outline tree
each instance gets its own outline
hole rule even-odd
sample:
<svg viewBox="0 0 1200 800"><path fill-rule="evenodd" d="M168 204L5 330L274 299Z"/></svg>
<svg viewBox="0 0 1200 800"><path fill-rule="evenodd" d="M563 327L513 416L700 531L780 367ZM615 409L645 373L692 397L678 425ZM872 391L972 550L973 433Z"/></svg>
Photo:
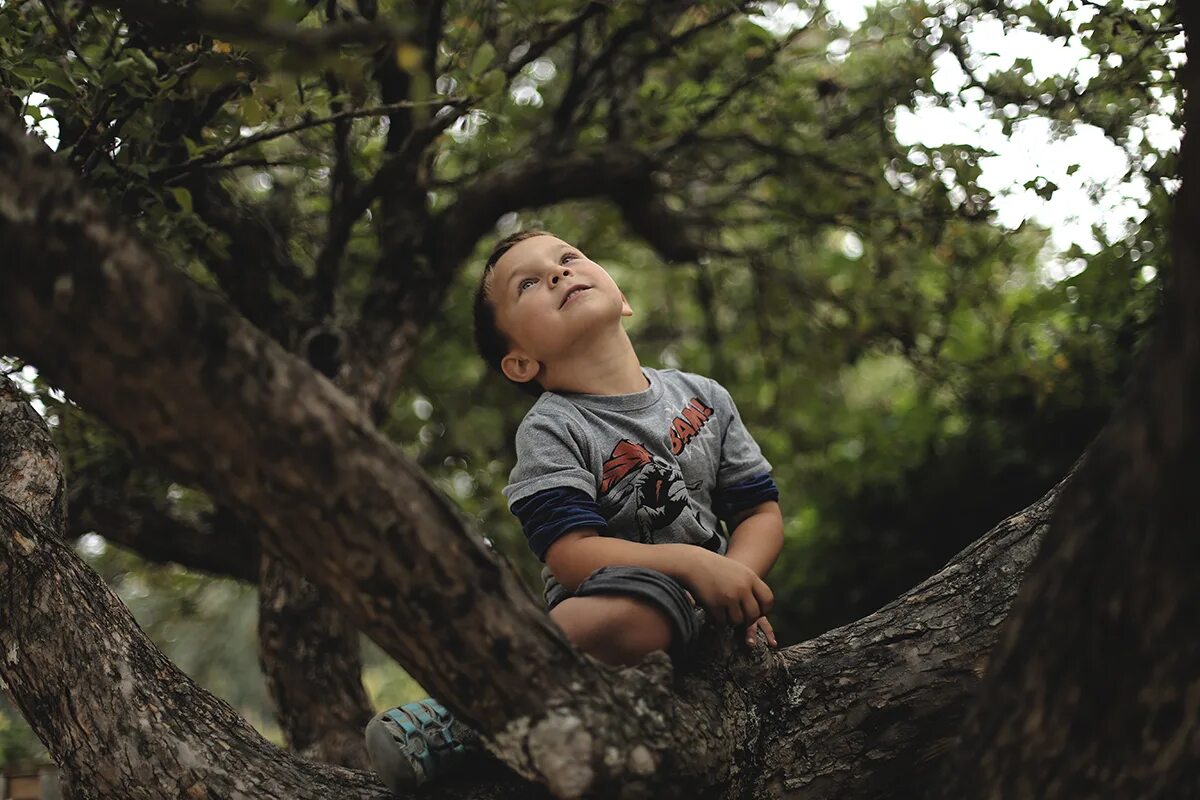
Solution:
<svg viewBox="0 0 1200 800"><path fill-rule="evenodd" d="M653 188L653 162L615 136L592 152L560 154L550 137L545 156L485 166L449 205L431 215L414 152L437 117L413 124L413 78L392 74L395 107L388 137L394 155L366 185L381 195L378 258L353 335L338 335L320 314L305 333L266 330L285 319L263 310L282 295L254 282L266 275L286 288L291 270L271 237L218 200L211 212L245 237L210 269L241 315L148 250L38 145L7 125L0 151L1 230L24 268L0 270L0 343L28 360L173 475L204 489L234 516L258 530L258 546L304 574L345 614L450 706L487 735L490 750L521 777L543 783L561 797L616 789L631 795L726 787L758 794L899 794L947 768L959 721L975 699L981 665L1053 510L1058 490L981 539L933 578L870 617L779 654L734 654L726 641L712 640L705 670L675 674L661 659L617 673L573 654L499 555L489 548L439 490L373 427L455 265L505 204L550 202L572 196L581 184L610 195L633 226L655 218L665 226L644 233L664 255L690 256L694 233ZM380 789L363 775L303 762L272 748L164 661L102 584L61 544L63 484L44 431L11 391L5 394L7 464L32 464L5 474L5 585L36 602L4 606L4 682L82 796L372 794ZM1147 362L1143 386L1079 470L1060 505L1077 509L1105 473L1121 475L1123 448L1153 443L1139 463L1179 466L1173 476L1187 477L1186 446L1195 435L1185 386L1172 381L1195 370L1187 274L1196 267L1187 239L1176 238L1175 270L1183 278L1165 314L1166 340ZM979 752L1003 752L1003 731L1019 717L1003 698L1004 686L1077 675L1078 665L1060 663L1056 674L1014 666L986 683L975 714ZM386 29L336 21L324 29L262 27L246 17L199 17L209 28L282 43L297 51L360 38L376 42ZM331 184L329 257L298 286L326 305L348 210L345 178ZM1082 513L1055 517L1047 553L1089 553L1086 530L1104 517ZM610 56L583 70L575 102L602 103L606 92L587 93L588 80L616 94L622 71L604 78L605 61L619 62L621 36L613 35ZM1141 551L1147 576L1195 566L1181 537L1161 536L1165 552ZM1027 600L1007 624L1014 632L999 652L1015 651L1036 617L1054 608ZM1187 786L1189 761L1181 759L1159 775L1129 774L1127 787L1152 793L1157 779ZM1181 509L1184 480L1162 479L1132 489L1163 493L1161 504L1126 507ZM117 768L94 757L102 747L136 749L142 760ZM601 8L593 4L550 29L558 37L577 30ZM524 791L514 778L490 773L483 794ZM1155 413L1170 424L1139 440L1126 432ZM222 189L194 184L170 195L184 205ZM251 254L278 270L236 270L235 260ZM1195 186L1185 166L1178 213L1187 212ZM1192 653L1183 648L1163 665L1184 675ZM1021 774L1010 765L1045 755L1016 750L999 775ZM362 400L359 406L313 370L314 363ZM432 12L414 31L439 37L440 17ZM1113 631L1080 624L1099 647ZM609 134L629 120L610 108ZM571 132L571 103L554 136ZM1138 712L1128 691L1120 708L1132 718ZM1181 534L1178 514L1157 530ZM125 197L136 207L139 187L126 182ZM1146 619L1132 594L1128 619ZM390 270L399 260L407 266L405 285ZM130 714L130 694L152 717ZM179 146L175 156L213 164ZM1028 587L1053 568L1036 565ZM71 594L89 599L87 609L68 603ZM1163 680L1165 700L1182 684ZM1137 655L1160 654L1148 639ZM535 675L543 696L526 696ZM1123 484L1097 504L1123 497ZM1066 588L1087 588L1086 572ZM138 9L152 22L160 7ZM648 5L638 25L656 20ZM1079 603L1080 620L1097 607ZM687 126L674 143L697 135ZM371 362L390 366L367 376Z"/></svg>

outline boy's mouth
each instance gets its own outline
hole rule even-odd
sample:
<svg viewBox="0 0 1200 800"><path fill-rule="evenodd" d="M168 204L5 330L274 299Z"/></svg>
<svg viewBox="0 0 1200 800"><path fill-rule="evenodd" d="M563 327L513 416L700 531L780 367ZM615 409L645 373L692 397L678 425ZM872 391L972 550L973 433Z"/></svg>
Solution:
<svg viewBox="0 0 1200 800"><path fill-rule="evenodd" d="M560 305L560 309L566 305L573 297L591 288L590 287L582 285L574 287L568 291Z"/></svg>

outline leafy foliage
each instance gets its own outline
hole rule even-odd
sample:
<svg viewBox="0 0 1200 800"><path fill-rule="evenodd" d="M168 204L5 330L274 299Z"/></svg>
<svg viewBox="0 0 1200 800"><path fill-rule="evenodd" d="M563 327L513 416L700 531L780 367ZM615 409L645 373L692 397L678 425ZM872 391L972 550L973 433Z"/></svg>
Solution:
<svg viewBox="0 0 1200 800"><path fill-rule="evenodd" d="M227 8L295 26L292 37L278 41L250 23L216 37L90 5L11 3L0 6L0 85L9 104L45 134L57 125L57 152L180 270L229 297L255 322L271 306L270 332L291 348L315 325L350 323L363 312L386 240L386 201L372 200L348 227L331 304L320 298L321 259L338 227L338 192L385 174L399 132L443 117L456 120L437 135L415 179L432 214L449 207L480 179L518 159L584 151L616 140L656 158L651 187L672 220L696 238L702 255L693 261L666 259L656 239L665 232L579 186L574 200L502 215L494 232L546 226L608 268L636 309L628 328L644 364L708 373L728 386L782 486L787 545L770 581L779 600L774 624L784 644L861 615L922 578L979 533L1048 488L1080 453L1110 411L1157 309L1174 159L1145 134L1154 117L1177 110L1178 31L1171 2L902 2L880 5L853 31L836 24L818 3L796 3L800 25L784 32L771 27L767 4L697 3L660 19L645 2L582 11L574 4L535 0L489 4L446 2L444 36L436 54L422 48L410 4L382 2L377 13L402 33L388 46L297 47L296 42L344 21L305 4L275 0ZM484 367L471 348L470 298L491 241L485 239L457 272L382 425L508 556L536 593L538 568L501 496L513 458L512 438L529 401ZM985 152L970 144L902 146L895 137L895 111L924 104L960 109L975 103L1010 131L1022 120L1047 117L1063 135L1080 125L1097 126L1129 155L1129 176L1144 179L1149 193L1142 222L1092 252L1051 253L1045 229L1003 229L980 179ZM172 659L270 730L269 711L253 657L253 592L231 582L145 565L112 547L93 560ZM37 388L54 415L69 473L98 465L121 477L129 493L167 498L185 512L206 507L203 496L156 474L78 409ZM1045 77L1027 57L990 72L969 31L991 20L1025 35L1081 43L1092 56L1072 73ZM283 263L249 275L219 269L238 254L212 207L214 184L246 215L265 220L282 241ZM402 702L421 691L379 652L368 648L367 684L376 702ZM942 58L954 58L967 76L961 87L939 92L933 74ZM401 110L382 88L394 72L410 105ZM582 16L583 22L532 58L531 47ZM1066 279L1050 278L1046 263L1055 258L1077 265ZM238 293L238 278L264 285L254 305ZM1055 183L1040 176L1028 192L1051 197ZM238 630L214 647L213 628Z"/></svg>

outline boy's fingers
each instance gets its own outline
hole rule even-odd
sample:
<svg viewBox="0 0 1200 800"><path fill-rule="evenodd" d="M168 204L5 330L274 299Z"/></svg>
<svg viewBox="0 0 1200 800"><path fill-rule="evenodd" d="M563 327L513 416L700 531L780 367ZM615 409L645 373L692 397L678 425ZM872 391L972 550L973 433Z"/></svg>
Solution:
<svg viewBox="0 0 1200 800"><path fill-rule="evenodd" d="M773 607L774 598L773 593L769 586L762 579L756 579L753 585L753 591L761 609L761 614L769 613Z"/></svg>
<svg viewBox="0 0 1200 800"><path fill-rule="evenodd" d="M757 621L756 626L762 630L769 644L775 646L777 643L773 627L767 618L764 616Z"/></svg>
<svg viewBox="0 0 1200 800"><path fill-rule="evenodd" d="M742 624L751 624L761 616L759 601L752 595L741 597L741 609L743 613Z"/></svg>
<svg viewBox="0 0 1200 800"><path fill-rule="evenodd" d="M769 645L774 646L777 644L773 628L766 617L762 616L746 628L747 645L754 646L758 640L758 632L761 631L765 640Z"/></svg>

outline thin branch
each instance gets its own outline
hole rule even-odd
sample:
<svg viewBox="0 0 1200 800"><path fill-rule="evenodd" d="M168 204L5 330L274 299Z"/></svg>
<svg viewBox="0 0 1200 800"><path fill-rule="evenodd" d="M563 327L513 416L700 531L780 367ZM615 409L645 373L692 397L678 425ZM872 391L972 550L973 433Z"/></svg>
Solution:
<svg viewBox="0 0 1200 800"><path fill-rule="evenodd" d="M406 101L365 109L355 109L343 111L326 117L308 119L292 125L240 138L229 144L216 150L201 155L182 164L165 167L152 173L154 177L175 176L192 170L198 167L216 162L230 154L258 144L310 128L332 123L345 119L387 115L398 110L420 106L465 104L470 102L469 98L450 97L426 101Z"/></svg>
<svg viewBox="0 0 1200 800"><path fill-rule="evenodd" d="M263 169L270 168L308 168L310 164L300 160L291 160L281 159L277 160L261 158L244 158L218 163L199 165L198 169L211 170L225 170L250 167Z"/></svg>
<svg viewBox="0 0 1200 800"><path fill-rule="evenodd" d="M375 20L356 20L322 28L301 27L289 22L281 22L258 15L181 5L160 0L92 0L97 5L118 9L134 19L181 31L200 31L235 41L253 42L288 47L298 57L313 57L346 45L385 45L402 41L408 32L390 22Z"/></svg>
<svg viewBox="0 0 1200 800"><path fill-rule="evenodd" d="M41 0L41 4L57 30L66 42L71 50L76 56L86 69L94 75L98 74L93 66L87 61L82 52L75 43L70 30L66 24L58 15L51 4L50 0Z"/></svg>
<svg viewBox="0 0 1200 800"><path fill-rule="evenodd" d="M808 25L794 30L771 49L761 65L753 67L737 81L720 97L698 115L692 125L672 142L656 150L656 157L665 157L694 140L706 126L718 116L735 97L766 74L774 63L774 58L797 38L808 30Z"/></svg>
<svg viewBox="0 0 1200 800"><path fill-rule="evenodd" d="M584 23L590 18L601 11L607 11L612 2L600 2L594 0L586 6L584 10L571 19L561 23L553 28L548 34L537 42L529 46L524 55L504 67L504 71L507 77L511 79L527 65L534 61L569 34L575 33L578 37Z"/></svg>

